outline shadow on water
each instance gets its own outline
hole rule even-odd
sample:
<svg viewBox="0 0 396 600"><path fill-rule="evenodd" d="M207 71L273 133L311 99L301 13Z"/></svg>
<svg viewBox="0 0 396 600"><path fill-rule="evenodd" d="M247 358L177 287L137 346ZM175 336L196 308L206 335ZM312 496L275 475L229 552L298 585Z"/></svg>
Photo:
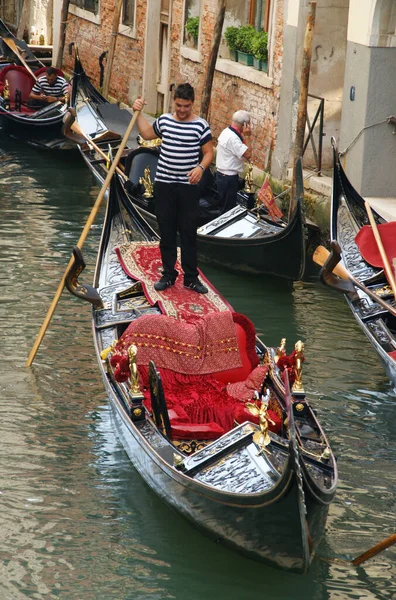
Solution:
<svg viewBox="0 0 396 600"><path fill-rule="evenodd" d="M0 375L0 597L14 600L60 598L75 600L153 600L171 598L243 599L253 595L276 599L395 599L396 589L396 551L394 547L357 569L346 562L393 532L396 490L396 400L376 355L355 323L343 298L323 287L314 279L294 284L273 278L243 277L205 266L204 271L237 311L248 314L267 343L276 345L286 336L290 353L296 340L303 339L306 351L303 380L311 401L339 459L340 488L330 510L327 531L309 575L305 577L284 573L243 558L207 539L157 498L137 474L115 437L104 392L94 356L89 307L64 293L31 370L24 363L98 191L81 161L63 153L48 155L1 142L0 235L1 334L4 365ZM86 280L92 278L102 212L83 247L87 265Z"/></svg>

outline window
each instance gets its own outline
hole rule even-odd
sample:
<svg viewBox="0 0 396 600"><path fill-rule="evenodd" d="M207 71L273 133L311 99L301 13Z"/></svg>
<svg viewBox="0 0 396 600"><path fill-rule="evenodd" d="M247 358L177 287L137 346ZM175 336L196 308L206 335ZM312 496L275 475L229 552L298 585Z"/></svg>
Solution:
<svg viewBox="0 0 396 600"><path fill-rule="evenodd" d="M130 27L133 27L134 23L135 13L135 0L123 0L123 2L122 23Z"/></svg>
<svg viewBox="0 0 396 600"><path fill-rule="evenodd" d="M270 0L250 0L249 24L253 25L257 30L261 30L268 31L269 23L269 18Z"/></svg>
<svg viewBox="0 0 396 600"><path fill-rule="evenodd" d="M196 48L198 47L199 23L200 11L200 0L186 0L185 5L184 25L183 42L185 45L190 46Z"/></svg>
<svg viewBox="0 0 396 600"><path fill-rule="evenodd" d="M70 0L70 4L72 4L82 9L93 13L96 14L98 13L98 0Z"/></svg>

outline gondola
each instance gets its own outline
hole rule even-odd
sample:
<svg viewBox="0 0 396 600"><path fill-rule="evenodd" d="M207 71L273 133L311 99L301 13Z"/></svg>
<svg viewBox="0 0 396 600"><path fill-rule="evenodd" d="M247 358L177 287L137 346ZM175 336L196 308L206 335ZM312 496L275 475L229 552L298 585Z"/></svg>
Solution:
<svg viewBox="0 0 396 600"><path fill-rule="evenodd" d="M118 178L113 178L102 233L93 286L86 285L77 279L85 265L80 250L74 249L75 262L66 277L66 285L73 294L93 304L92 322L95 348L100 370L110 401L112 420L118 435L134 466L152 489L168 504L214 540L250 557L297 573L306 573L323 534L327 516L337 485L337 468L333 453L303 390L301 367L303 359L303 346L298 343L294 352L287 356L284 339L278 349L269 348L255 335L253 325L245 316L234 313L231 307L201 274L210 291L205 295L197 294L177 284L164 292L156 292L153 286L159 264L158 236L128 199ZM287 390L287 373L294 381L291 395Z"/></svg>
<svg viewBox="0 0 396 600"><path fill-rule="evenodd" d="M238 195L239 202L235 208L224 214L220 214L213 175L208 169L200 183L201 193L197 243L199 259L238 272L262 275L267 274L294 280L302 279L305 270L306 250L308 230L303 213L303 193L302 166L299 160L297 168L297 189L295 209L289 222L275 221L268 217L264 208L252 210L252 194L241 191ZM119 139L124 133L131 117L129 112L107 102L92 85L79 62L73 81L72 101L76 109L76 122L84 137L80 139L80 151L87 165L101 186L107 174L106 155L115 148ZM124 171L119 173L125 191L133 203L138 206L145 218L156 231L157 223L154 211L154 193L152 187L159 151L152 143L141 140L136 129L129 138L124 165Z"/></svg>
<svg viewBox="0 0 396 600"><path fill-rule="evenodd" d="M0 19L0 69L10 64L17 64L23 66L21 58L26 62L33 71L42 68L44 65L33 53L26 42L15 37L5 24L3 20ZM16 53L5 40L11 40L11 47L14 43L18 49Z"/></svg>
<svg viewBox="0 0 396 600"><path fill-rule="evenodd" d="M344 293L349 306L357 322L377 352L393 385L396 386L396 304L393 294L382 269L374 267L364 260L355 239L362 227L369 224L364 200L354 188L343 170L335 143L333 141L334 164L331 215L331 235L333 250L329 263L324 265L320 273L320 278L323 283ZM347 271L349 278L347 282L334 275L333 269L339 262ZM375 222L379 224L386 222L377 212L373 211Z"/></svg>
<svg viewBox="0 0 396 600"><path fill-rule="evenodd" d="M34 55L25 42L16 38L0 20L0 46L3 62L0 71L0 126L5 134L36 147L51 149L69 149L76 146L62 136L63 119L67 108L62 102L55 102L38 110L28 107L28 98L36 79L44 73L45 67Z"/></svg>

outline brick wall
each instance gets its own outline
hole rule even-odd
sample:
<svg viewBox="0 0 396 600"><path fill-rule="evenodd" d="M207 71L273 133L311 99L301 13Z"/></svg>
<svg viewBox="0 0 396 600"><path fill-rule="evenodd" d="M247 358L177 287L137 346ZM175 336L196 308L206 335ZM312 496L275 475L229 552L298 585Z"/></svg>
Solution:
<svg viewBox="0 0 396 600"><path fill-rule="evenodd" d="M109 94L124 103L131 104L136 96L136 90L141 90L141 84L143 77L145 17L145 10L146 0L137 0L136 15L136 39L122 35L118 35L116 45L109 90ZM100 12L101 22L100 26L70 14L69 19L70 23L67 28L64 61L65 70L71 72L73 64L73 58L68 55L68 44L73 41L78 48L81 60L86 71L95 86L99 86L100 76L99 58L103 51L108 50L111 36L115 0L100 0ZM106 65L106 59L102 64Z"/></svg>
<svg viewBox="0 0 396 600"><path fill-rule="evenodd" d="M272 86L268 89L238 77L216 71L213 82L210 108L208 117L215 139L224 127L228 125L235 110L244 109L251 113L253 129L252 139L253 159L254 165L265 170L270 168L271 156L276 140L279 105L281 73L283 52L283 0L278 0L277 5L277 12L274 23L276 30L273 52ZM201 62L196 62L183 57L180 52L180 47L182 43L182 24L184 0L173 0L172 50L171 83L177 83L189 81L194 84L196 95L196 107L200 106L205 74L210 51L217 11L217 0L206 0L203 4L200 21L200 50Z"/></svg>

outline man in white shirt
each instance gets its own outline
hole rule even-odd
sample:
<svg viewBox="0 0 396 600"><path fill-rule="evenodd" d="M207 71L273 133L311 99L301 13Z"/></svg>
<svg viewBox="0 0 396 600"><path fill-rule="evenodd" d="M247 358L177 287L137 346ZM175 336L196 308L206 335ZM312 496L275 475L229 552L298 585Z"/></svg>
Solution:
<svg viewBox="0 0 396 600"><path fill-rule="evenodd" d="M233 114L231 125L222 131L218 139L216 159L216 183L219 196L219 202L221 214L236 206L237 198L239 173L243 170L243 162L250 159L251 155L250 140L251 131L250 120L250 114L244 110L239 110Z"/></svg>

